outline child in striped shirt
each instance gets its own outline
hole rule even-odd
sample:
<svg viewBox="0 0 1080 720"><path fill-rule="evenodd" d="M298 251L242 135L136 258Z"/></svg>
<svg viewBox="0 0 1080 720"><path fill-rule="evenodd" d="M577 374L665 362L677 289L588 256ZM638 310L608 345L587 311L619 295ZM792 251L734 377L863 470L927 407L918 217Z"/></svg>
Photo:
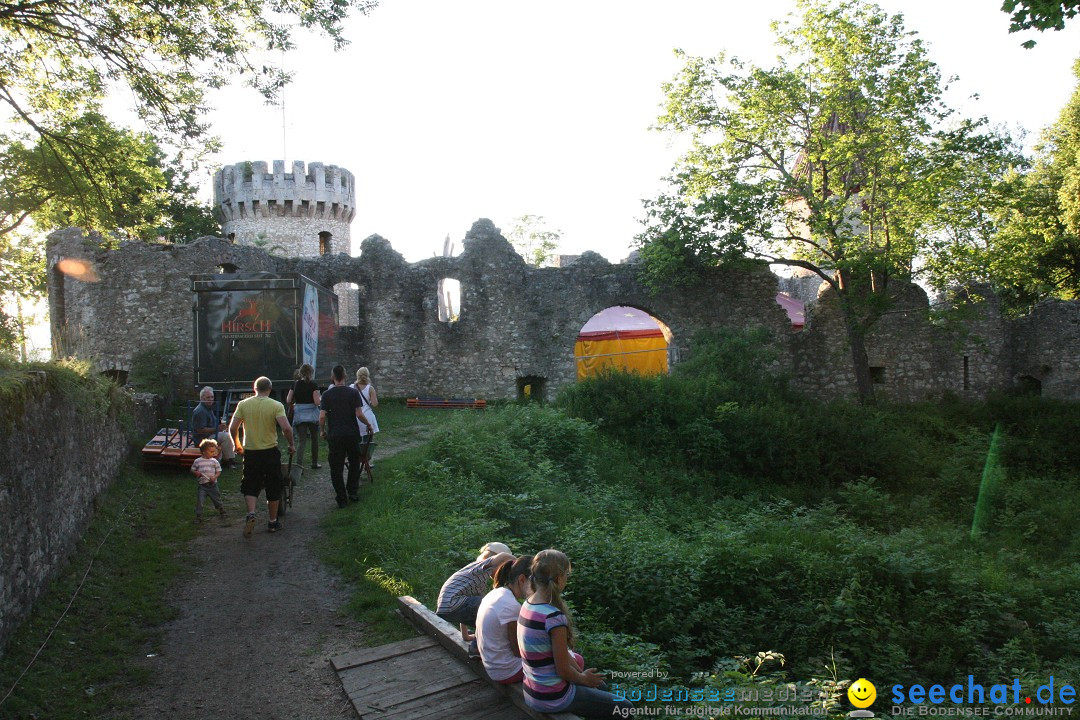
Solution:
<svg viewBox="0 0 1080 720"><path fill-rule="evenodd" d="M616 708L634 708L630 702L607 691L603 675L594 668L583 669L576 664L570 652L574 643L574 630L569 610L561 597L571 571L571 566L566 554L549 548L535 555L531 569L532 593L521 606L517 629L524 676L523 685L525 703L532 709L544 713L568 712L588 718L611 718Z"/></svg>

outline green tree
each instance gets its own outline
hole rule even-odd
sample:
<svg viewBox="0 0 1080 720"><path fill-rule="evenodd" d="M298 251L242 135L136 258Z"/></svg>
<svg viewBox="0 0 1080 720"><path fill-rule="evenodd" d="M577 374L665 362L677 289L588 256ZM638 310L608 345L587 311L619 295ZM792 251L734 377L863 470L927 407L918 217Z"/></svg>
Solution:
<svg viewBox="0 0 1080 720"><path fill-rule="evenodd" d="M138 133L116 127L99 113L89 112L72 118L55 121L53 126L65 139L60 143L51 136L41 136L36 144L27 144L33 137L11 134L0 137L0 235L17 228L29 217L41 231L74 225L116 236L119 231L130 237L150 237L162 214L161 207L166 199L166 181L160 161L161 152L150 133Z"/></svg>
<svg viewBox="0 0 1080 720"><path fill-rule="evenodd" d="M1065 20L1075 17L1080 11L1080 0L1004 0L1001 10L1010 14L1011 22L1009 32L1015 32L1030 29L1044 30L1063 30ZM1034 40L1023 42L1024 47L1031 48L1036 44Z"/></svg>
<svg viewBox="0 0 1080 720"><path fill-rule="evenodd" d="M856 386L862 402L874 400L865 343L867 332L889 307L892 280L911 281L915 259L945 227L958 236L983 231L977 190L988 186L1010 166L1009 141L990 132L983 121L955 122L942 99L944 82L919 38L904 28L902 15L890 16L876 6L855 1L832 6L821 1L799 0L798 15L773 26L783 52L773 68L757 67L735 59L686 57L682 72L663 87L668 101L657 127L688 138L690 147L675 168L668 191L646 203L646 229L639 238L647 277L655 284L689 279L688 268L752 259L807 270L819 276L836 294L844 319Z"/></svg>
<svg viewBox="0 0 1080 720"><path fill-rule="evenodd" d="M375 5L374 0L298 0L234 2L230 0L160 0L151 4L134 0L73 0L69 2L48 1L9 3L0 8L0 103L6 104L20 122L44 135L52 134L51 119L57 111L83 112L95 106L110 89L126 86L142 118L161 136L176 141L199 141L205 134L206 90L221 87L238 76L272 99L289 78L280 68L258 63L254 51L293 49L291 34L295 26L318 29L329 35L337 48L345 44L341 23L352 9L365 13Z"/></svg>
<svg viewBox="0 0 1080 720"><path fill-rule="evenodd" d="M1028 172L1013 172L1002 187L999 218L1000 230L986 253L990 279L1021 310L1039 300L1050 297L1069 299L1080 297L1080 83L1055 123L1044 130ZM1074 65L1074 74L1080 81L1080 59Z"/></svg>
<svg viewBox="0 0 1080 720"><path fill-rule="evenodd" d="M24 311L24 306L45 296L45 255L43 245L32 237L21 238L14 234L0 235L0 354L14 354L17 348L22 361L26 361L27 320Z"/></svg>
<svg viewBox="0 0 1080 720"><path fill-rule="evenodd" d="M508 234L507 238L524 260L535 267L539 267L549 263L554 257L561 238L561 230L549 228L543 216L526 214L514 219L512 227Z"/></svg>

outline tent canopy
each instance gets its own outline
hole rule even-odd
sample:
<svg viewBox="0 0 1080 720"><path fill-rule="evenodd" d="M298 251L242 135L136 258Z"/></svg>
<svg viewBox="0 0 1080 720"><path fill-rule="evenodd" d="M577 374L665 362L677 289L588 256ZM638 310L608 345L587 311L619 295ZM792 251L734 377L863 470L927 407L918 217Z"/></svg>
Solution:
<svg viewBox="0 0 1080 720"><path fill-rule="evenodd" d="M775 297L776 301L786 312L793 328L800 329L804 327L805 321L805 308L804 303L782 292L778 292Z"/></svg>
<svg viewBox="0 0 1080 720"><path fill-rule="evenodd" d="M607 368L615 368L647 375L666 373L668 369L667 340L663 330L655 319L643 311L628 306L612 306L594 315L580 331L574 348L577 365L577 375L579 380L598 373Z"/></svg>

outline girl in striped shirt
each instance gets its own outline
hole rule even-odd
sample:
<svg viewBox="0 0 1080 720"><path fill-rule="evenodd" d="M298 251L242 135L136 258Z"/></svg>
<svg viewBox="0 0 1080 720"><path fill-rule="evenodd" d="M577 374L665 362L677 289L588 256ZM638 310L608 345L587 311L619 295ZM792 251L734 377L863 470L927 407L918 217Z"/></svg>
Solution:
<svg viewBox="0 0 1080 720"><path fill-rule="evenodd" d="M532 709L545 713L568 712L588 718L611 718L614 708L633 708L631 703L606 691L604 676L594 668L582 669L576 666L570 651L574 644L574 630L569 611L561 596L571 572L571 565L566 555L558 550L549 549L536 554L531 569L532 593L523 604L518 618L518 643L521 653L524 675L523 687L526 704Z"/></svg>

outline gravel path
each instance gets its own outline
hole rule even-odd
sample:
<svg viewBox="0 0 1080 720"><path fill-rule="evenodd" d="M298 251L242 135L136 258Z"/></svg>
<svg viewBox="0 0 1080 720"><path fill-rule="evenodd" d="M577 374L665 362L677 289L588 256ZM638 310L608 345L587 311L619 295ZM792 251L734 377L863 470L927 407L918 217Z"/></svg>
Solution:
<svg viewBox="0 0 1080 720"><path fill-rule="evenodd" d="M263 720L335 720L357 717L328 661L332 657L367 645L362 625L338 612L348 600L345 585L319 563L313 546L321 532L318 524L327 513L352 511L336 509L325 458L321 470L305 469L291 508L283 519L284 530L273 534L266 532L266 504L260 500L255 536L243 539L243 500L234 492L223 498L231 516L223 520L209 515L191 549L200 563L193 576L170 590L181 615L166 627L161 652L141 659L154 679L129 716L136 718ZM375 458L383 458L424 441L422 430L400 439L396 446L380 445Z"/></svg>

